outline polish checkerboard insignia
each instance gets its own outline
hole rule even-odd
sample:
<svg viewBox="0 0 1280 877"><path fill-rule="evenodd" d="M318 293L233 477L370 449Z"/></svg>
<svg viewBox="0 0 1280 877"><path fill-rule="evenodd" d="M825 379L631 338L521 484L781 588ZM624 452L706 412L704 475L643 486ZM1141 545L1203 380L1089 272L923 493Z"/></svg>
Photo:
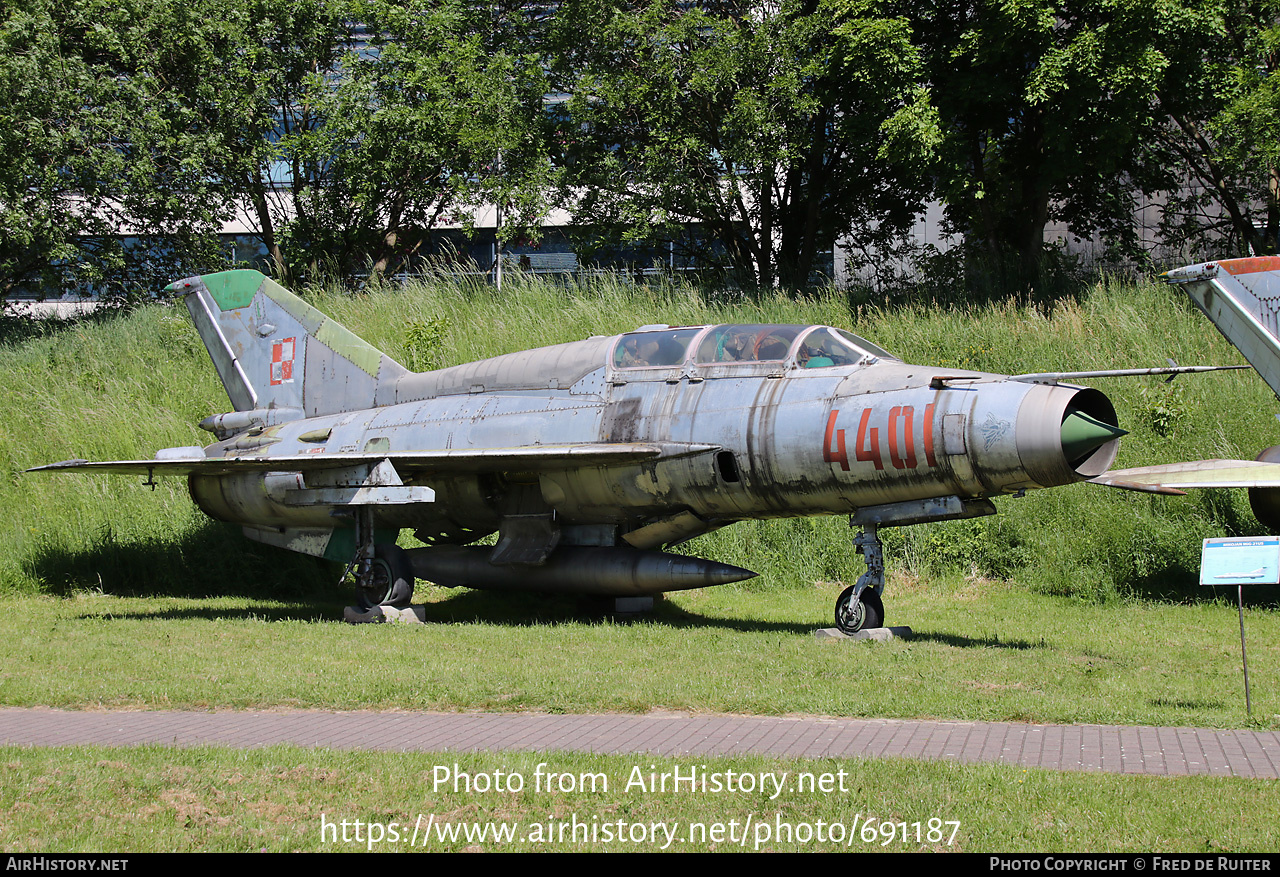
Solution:
<svg viewBox="0 0 1280 877"><path fill-rule="evenodd" d="M272 341L272 359L270 367L270 385L276 385L293 382L293 369L296 346L296 336Z"/></svg>

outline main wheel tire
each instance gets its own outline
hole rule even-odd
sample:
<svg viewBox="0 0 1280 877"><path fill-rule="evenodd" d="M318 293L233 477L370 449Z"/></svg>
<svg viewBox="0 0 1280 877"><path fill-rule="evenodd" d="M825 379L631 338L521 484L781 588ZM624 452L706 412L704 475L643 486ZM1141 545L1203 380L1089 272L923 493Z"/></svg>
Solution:
<svg viewBox="0 0 1280 877"><path fill-rule="evenodd" d="M864 590L857 601L853 600L854 586L849 586L840 595L836 602L835 613L835 622L837 629L846 634L853 634L860 630L882 627L884 622L884 610L881 598L874 590L869 588Z"/></svg>
<svg viewBox="0 0 1280 877"><path fill-rule="evenodd" d="M393 543L375 545L375 554L367 581L357 581L357 601L362 608L369 609L378 606L390 606L400 608L408 606L413 596L415 580L407 552Z"/></svg>

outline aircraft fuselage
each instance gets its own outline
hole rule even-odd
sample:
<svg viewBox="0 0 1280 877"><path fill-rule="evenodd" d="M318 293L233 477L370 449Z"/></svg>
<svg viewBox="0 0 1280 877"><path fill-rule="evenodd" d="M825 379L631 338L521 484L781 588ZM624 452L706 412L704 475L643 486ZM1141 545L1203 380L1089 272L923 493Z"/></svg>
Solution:
<svg viewBox="0 0 1280 877"><path fill-rule="evenodd" d="M1064 484L1101 474L1114 457L1115 441L1073 462L1064 457L1060 430L1069 411L1083 410L1114 424L1114 411L1097 390L1012 381L1000 375L951 371L884 360L807 369L792 360L621 368L608 355L625 337L586 340L570 359L603 363L561 387L528 362L522 379L483 380L505 373L505 356L466 365L475 381L462 389L452 369L406 377L397 394L423 397L376 408L295 420L225 440L207 451L211 456L262 457L453 449L493 450L541 445L651 442L711 446L713 450L621 466L570 466L526 472L423 472L404 482L428 485L437 494L435 503L378 506L374 513L379 526L412 528L431 542L466 542L499 528L507 517L549 515L560 528L605 525L636 547L651 547L742 519L854 513L861 509L942 497L978 498ZM247 475L193 475L191 492L202 508L216 518L255 527L331 527L336 506L290 504L283 492L305 486L306 476L275 478ZM548 359L564 362L568 345L545 349Z"/></svg>

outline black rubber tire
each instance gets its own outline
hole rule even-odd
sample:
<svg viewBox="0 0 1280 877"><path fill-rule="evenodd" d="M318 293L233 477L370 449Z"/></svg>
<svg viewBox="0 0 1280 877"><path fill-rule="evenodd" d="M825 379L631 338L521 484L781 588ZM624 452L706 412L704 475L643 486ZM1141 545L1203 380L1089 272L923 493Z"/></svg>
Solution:
<svg viewBox="0 0 1280 877"><path fill-rule="evenodd" d="M835 626L844 634L853 634L860 630L882 627L884 622L884 610L881 598L874 590L868 588L863 591L857 604L853 605L853 586L849 586L841 593L836 602L835 613Z"/></svg>
<svg viewBox="0 0 1280 877"><path fill-rule="evenodd" d="M376 606L407 607L413 596L415 580L407 552L392 543L376 544L370 583L356 583L357 603L364 609L370 609Z"/></svg>

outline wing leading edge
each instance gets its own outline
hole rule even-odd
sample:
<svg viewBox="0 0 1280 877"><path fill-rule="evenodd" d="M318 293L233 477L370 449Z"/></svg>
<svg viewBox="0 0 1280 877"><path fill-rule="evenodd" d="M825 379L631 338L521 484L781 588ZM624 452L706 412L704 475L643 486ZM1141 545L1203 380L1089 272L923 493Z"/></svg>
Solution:
<svg viewBox="0 0 1280 877"><path fill-rule="evenodd" d="M276 456L216 457L197 456L200 449L192 448L190 456L174 456L172 450L158 459L96 462L73 459L31 468L28 472L69 471L75 472L181 476L194 474L209 475L287 471L315 471L381 463L387 459L400 472L451 472L546 471L585 466L610 466L691 456L718 450L718 446L705 444L645 442L641 443L593 443L502 448L423 450L399 452L311 454Z"/></svg>
<svg viewBox="0 0 1280 877"><path fill-rule="evenodd" d="M1184 495L1187 489L1210 488L1280 488L1280 464L1254 461L1211 459L1197 461L1141 467L1111 471L1090 480L1090 483L1130 490L1171 495Z"/></svg>

